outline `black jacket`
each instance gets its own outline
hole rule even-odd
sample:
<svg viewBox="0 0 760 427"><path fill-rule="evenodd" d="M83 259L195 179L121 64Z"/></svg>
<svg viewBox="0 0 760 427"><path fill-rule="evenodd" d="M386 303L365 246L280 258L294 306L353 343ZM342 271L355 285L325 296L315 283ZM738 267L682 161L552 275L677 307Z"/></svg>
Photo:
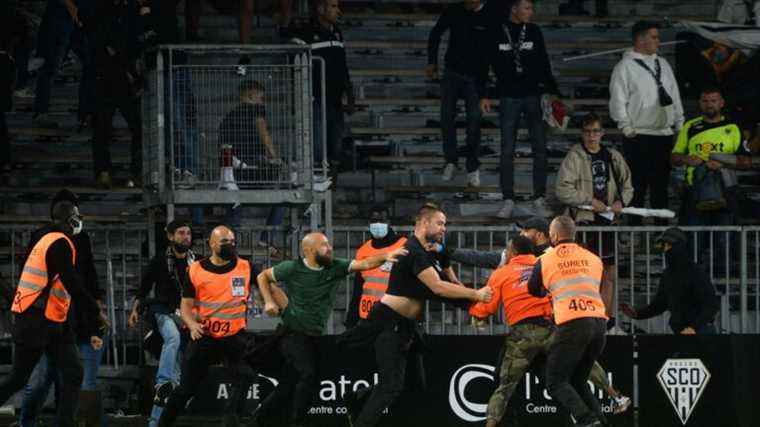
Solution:
<svg viewBox="0 0 760 427"><path fill-rule="evenodd" d="M350 78L347 62L343 34L336 25L330 30L323 27L316 21L311 21L307 26L296 31L293 35L293 40L299 43L303 43L312 46L312 56L324 58L325 65L326 104L330 106L339 106L343 95L352 96ZM316 97L321 91L321 63L316 60L313 64L313 90Z"/></svg>
<svg viewBox="0 0 760 427"><path fill-rule="evenodd" d="M146 304L148 294L154 288L154 298L147 302L154 313L172 313L179 308L183 281L186 276L186 263L179 263L175 261L175 271L173 277L170 277L167 261L167 256L165 252L159 252L151 261L146 272L142 277L141 284L136 296L136 299L140 301L141 305Z"/></svg>
<svg viewBox="0 0 760 427"><path fill-rule="evenodd" d="M41 346L46 344L50 332L55 330L74 331L78 341L89 342L89 337L99 334L100 324L98 320L99 308L92 293L100 294L92 259L92 253L89 237L83 232L72 238L76 252L76 265L71 264L72 253L68 244L62 238L49 247L46 257L49 277L59 275L64 287L71 296L72 302L66 322L59 325L44 318L44 306L38 307L32 306L23 313L16 315L14 339L17 342L33 346ZM62 232L56 226L49 224L35 231L32 236L24 258L25 262L35 244L45 235L51 232Z"/></svg>
<svg viewBox="0 0 760 427"><path fill-rule="evenodd" d="M523 73L517 73L515 63L515 47L519 42L523 25L514 24L506 17L496 25L491 26L490 46L486 48L489 63L496 75L499 94L502 97L520 98L530 96L537 96L546 93L558 95L559 91L551 69L551 65L541 30L536 24L529 23L525 25L525 37L519 49ZM512 43L510 44L507 31L511 37Z"/></svg>
<svg viewBox="0 0 760 427"><path fill-rule="evenodd" d="M484 6L479 11L467 11L462 4L458 3L447 8L439 18L430 33L427 46L428 56L428 65L438 65L438 52L441 39L444 32L449 31L449 39L448 46L445 56L445 65L446 69L469 77L476 78L479 84L485 84L488 72L488 62L482 47L488 43L488 36L494 31L489 28L496 23ZM479 91L483 90L482 86Z"/></svg>
<svg viewBox="0 0 760 427"><path fill-rule="evenodd" d="M712 323L719 309L719 300L708 275L690 259L686 244L679 244L666 253L666 268L660 280L658 291L649 305L636 309L637 319L646 319L660 315L666 311L670 312L670 326L674 333L678 334L686 327L697 329L707 324Z"/></svg>

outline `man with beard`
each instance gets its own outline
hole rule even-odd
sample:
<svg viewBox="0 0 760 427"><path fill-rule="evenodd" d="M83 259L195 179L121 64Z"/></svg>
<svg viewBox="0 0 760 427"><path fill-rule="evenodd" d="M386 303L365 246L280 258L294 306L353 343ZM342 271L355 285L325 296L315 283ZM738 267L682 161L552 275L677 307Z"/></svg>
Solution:
<svg viewBox="0 0 760 427"><path fill-rule="evenodd" d="M180 413L197 391L208 371L210 365L222 358L232 378L232 390L224 415L223 427L238 427L239 415L244 408L247 388L253 380L253 374L242 359L248 342L245 336L247 307L251 291L251 280L255 271L249 262L237 256L235 234L227 226L219 225L212 230L209 240L211 256L189 266L182 287L181 316L190 333L191 341L188 345L182 365L180 385L172 393L158 423L162 427L172 426ZM276 291L271 299L272 306L276 309L287 304Z"/></svg>
<svg viewBox="0 0 760 427"><path fill-rule="evenodd" d="M72 238L82 231L83 222L77 207L71 201L63 201L53 206L52 215L53 222L34 234L40 238L30 243L22 273L13 300L11 310L14 314L14 364L9 374L0 383L0 406L26 384L33 370L44 353L57 368L62 378L56 419L61 427L73 427L77 401L83 378L83 367L79 357L75 335L68 315L72 301L80 306L90 327L95 331L107 324L96 301L84 287L75 269L77 254ZM94 333L90 333L90 344L95 351L102 346L102 340Z"/></svg>
<svg viewBox="0 0 760 427"><path fill-rule="evenodd" d="M447 261L439 262L435 253L427 249L431 244L442 242L446 229L446 217L443 211L435 205L425 204L419 210L416 217L414 232L405 246L409 256L404 256L392 268L387 291L378 304L374 305L367 322L361 323L343 336L345 342L373 341L379 374L378 386L362 390L358 394L348 393L345 397L349 420L352 426L368 427L377 425L384 410L392 404L404 389L407 357L419 335L416 329L416 320L420 317L426 300L463 300L489 302L493 292L488 286L475 290L444 280Z"/></svg>
<svg viewBox="0 0 760 427"><path fill-rule="evenodd" d="M163 340L155 382L155 391L154 404L149 421L149 426L154 427L157 423L167 399L180 380L181 352L180 348L182 342L180 330L182 325L179 310L182 289L180 281L187 273L187 269L193 263L195 256L191 249L192 243L192 231L189 223L182 220L173 220L165 228L167 239L169 244L165 252L157 254L152 260L138 290L128 322L131 328L136 327L140 311L148 312L148 320L153 326L154 332L158 332ZM155 298L147 299L152 289Z"/></svg>
<svg viewBox="0 0 760 427"><path fill-rule="evenodd" d="M647 319L660 315L666 311L670 312L669 325L674 333L685 335L717 333L714 320L719 309L719 300L709 277L702 268L693 262L688 247L688 240L686 235L680 228L672 227L663 232L656 242L665 253L666 267L662 274L656 295L647 306L633 308L626 304L621 304L621 311L633 319Z"/></svg>
<svg viewBox="0 0 760 427"><path fill-rule="evenodd" d="M686 166L686 188L684 192L682 210L686 225L730 225L734 223L733 213L730 204L730 197L726 199L731 194L723 194L724 206L711 209L700 209L698 205L698 189L710 174L720 180L721 163L709 159L711 153L722 153L733 154L742 149L742 136L739 127L733 122L721 114L725 103L719 88L707 88L701 91L699 102L701 115L685 123L679 132L676 144L672 151L671 162L674 166Z"/></svg>
<svg viewBox="0 0 760 427"><path fill-rule="evenodd" d="M364 271L355 276L352 298L347 311L345 324L347 328L352 328L361 318L366 320L374 304L378 302L387 289L392 263L386 263L377 268ZM380 205L372 207L369 215L370 219L369 230L372 238L366 242L357 250L356 259L361 260L382 253L386 253L402 247L407 241L406 237L396 233L390 225L388 207Z"/></svg>
<svg viewBox="0 0 760 427"><path fill-rule="evenodd" d="M257 280L265 305L265 312L270 315L278 315L281 308L273 299L271 285L277 282L285 282L288 292L288 304L282 315L282 328L278 331L279 339L277 347L286 364L278 385L274 391L266 397L254 415L253 425L262 425L281 408L286 408L288 426L302 426L317 385L317 338L322 335L334 304L336 289L348 274L375 269L386 263L395 263L397 258L408 253L403 247L386 253L381 253L359 260L350 260L333 257L332 247L323 233L312 233L305 236L302 241L303 259L283 262L259 274Z"/></svg>

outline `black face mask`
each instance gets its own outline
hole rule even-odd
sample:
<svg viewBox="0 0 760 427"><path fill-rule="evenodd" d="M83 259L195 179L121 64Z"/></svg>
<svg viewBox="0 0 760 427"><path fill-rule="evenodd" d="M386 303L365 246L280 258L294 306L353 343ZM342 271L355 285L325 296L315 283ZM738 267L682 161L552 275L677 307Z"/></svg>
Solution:
<svg viewBox="0 0 760 427"><path fill-rule="evenodd" d="M234 245L229 244L225 244L220 246L219 254L218 255L222 260L229 261L236 257L236 249Z"/></svg>
<svg viewBox="0 0 760 427"><path fill-rule="evenodd" d="M190 248L190 246L182 243L178 243L174 242L173 245L174 250L179 254L183 254L187 252Z"/></svg>

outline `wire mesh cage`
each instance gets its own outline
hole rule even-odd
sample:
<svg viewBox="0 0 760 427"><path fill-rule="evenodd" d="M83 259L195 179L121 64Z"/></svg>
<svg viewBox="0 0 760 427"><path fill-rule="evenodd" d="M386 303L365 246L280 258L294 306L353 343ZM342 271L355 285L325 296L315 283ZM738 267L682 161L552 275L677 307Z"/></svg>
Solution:
<svg viewBox="0 0 760 427"><path fill-rule="evenodd" d="M157 53L155 70L150 76L143 108L145 123L144 181L158 191L203 190L285 189L311 186L312 174L312 104L311 53L307 46L162 46Z"/></svg>

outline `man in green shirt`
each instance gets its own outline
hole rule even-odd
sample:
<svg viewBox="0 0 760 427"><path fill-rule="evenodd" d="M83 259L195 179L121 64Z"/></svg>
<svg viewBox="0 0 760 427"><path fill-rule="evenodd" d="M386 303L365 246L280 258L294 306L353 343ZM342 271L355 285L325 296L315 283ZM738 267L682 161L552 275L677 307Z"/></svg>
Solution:
<svg viewBox="0 0 760 427"><path fill-rule="evenodd" d="M683 222L687 225L731 225L733 216L729 206L712 210L701 210L697 208L697 189L704 176L719 170L723 166L719 162L709 159L711 153L722 153L733 154L741 149L742 136L739 127L721 114L725 103L720 90L715 87L702 90L699 101L699 105L702 115L686 122L681 129L671 155L671 163L675 166L681 166L686 165L686 178L687 188L684 195L682 212L685 217Z"/></svg>
<svg viewBox="0 0 760 427"><path fill-rule="evenodd" d="M334 258L331 245L323 233L310 233L302 241L303 258L283 262L262 272L257 278L260 291L265 303L265 312L270 315L279 315L280 310L272 296L271 285L283 281L286 285L289 302L282 315L283 323L278 349L286 363L283 376L275 390L265 399L254 415L253 425L260 426L280 408L288 407L288 426L302 426L317 385L317 337L322 335L334 304L336 289L346 276L352 273L376 268L387 262L392 263L408 253L404 247L388 253L366 258L360 261Z"/></svg>

